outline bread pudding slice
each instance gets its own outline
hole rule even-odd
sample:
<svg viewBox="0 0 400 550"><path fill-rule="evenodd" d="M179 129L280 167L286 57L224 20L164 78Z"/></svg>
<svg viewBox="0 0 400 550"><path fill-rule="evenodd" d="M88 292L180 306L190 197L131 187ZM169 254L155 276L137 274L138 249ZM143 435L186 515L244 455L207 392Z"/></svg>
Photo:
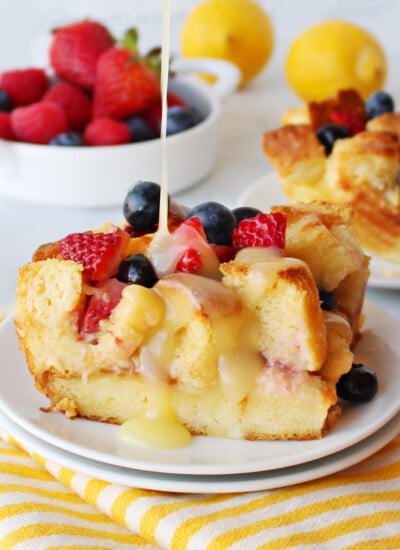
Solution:
<svg viewBox="0 0 400 550"><path fill-rule="evenodd" d="M385 113L365 122L364 102L354 90L340 91L338 97L319 103L313 102L300 110L290 111L284 115L284 126L263 134L263 149L267 158L280 177L284 191L291 202L320 200L348 206L353 210L353 230L361 244L366 250L394 261L400 261L400 188L398 184L398 176L400 168L400 125L398 113ZM335 114L345 121L349 120L349 137L342 137L335 140L331 151L327 152L317 135L319 131L336 120ZM356 128L351 126L352 116L359 123Z"/></svg>
<svg viewBox="0 0 400 550"><path fill-rule="evenodd" d="M353 340L357 339L363 323L362 310L365 292L369 275L369 259L363 252L358 241L351 229L352 225L352 212L350 208L325 202L312 202L272 207L271 211L278 211L284 214L287 219L285 253L290 257L298 258L306 262L310 269L319 291L332 296L334 300L335 307L349 322L353 332Z"/></svg>
<svg viewBox="0 0 400 550"><path fill-rule="evenodd" d="M318 205L299 205L287 211L287 244L290 255L275 247L245 247L235 253L232 260L219 262L220 275L211 277L194 272L173 272L160 276L155 284L148 288L140 284L120 284L108 273L106 282L92 281L82 263L60 257L58 243L47 247L19 272L15 318L16 330L37 388L49 398L50 409L57 409L69 416L120 424L145 413L157 395L168 393L174 413L191 434L244 439L312 439L322 437L339 411L336 384L341 376L351 368L353 357L351 347L358 330L364 287L357 275L365 269L363 252L355 248L345 267L338 268L323 258L319 267L307 265L324 230L326 242L323 246L340 256L346 248L345 241L353 242L353 237L343 236L329 240L341 224L332 221L336 214ZM117 284L119 294L115 304L90 333L84 330L91 300ZM358 279L357 306L350 312L345 311L354 296L340 303L341 288L350 289L347 282L350 277ZM336 293L336 303L327 311L321 307L320 286L330 280L329 292ZM319 231L309 228L309 243L296 246L292 229L303 226L303 233L312 218ZM124 251L142 248L150 255L151 236L131 238Z"/></svg>

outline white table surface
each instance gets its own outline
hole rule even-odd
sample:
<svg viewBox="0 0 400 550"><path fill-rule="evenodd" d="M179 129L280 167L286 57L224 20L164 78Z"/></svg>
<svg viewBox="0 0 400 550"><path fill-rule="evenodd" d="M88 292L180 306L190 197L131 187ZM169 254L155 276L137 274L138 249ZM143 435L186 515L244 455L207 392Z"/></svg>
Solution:
<svg viewBox="0 0 400 550"><path fill-rule="evenodd" d="M237 92L224 101L220 124L220 143L216 165L211 175L200 184L176 196L177 200L189 206L208 200L220 201L231 207L235 206L241 193L271 169L261 149L261 137L263 132L279 125L282 111L291 106L295 106L300 102L287 86L282 69L285 45L278 36L277 51L264 72L247 87ZM40 244L55 240L70 232L90 229L108 221L119 222L122 217L122 208L85 209L48 206L13 200L0 196L0 305L14 302L15 286L18 267L29 260L34 249ZM391 290L369 288L366 295L400 320L400 288ZM387 11L386 16L388 32L384 33L385 25L381 15L379 31L391 52L397 56L395 49L400 47L397 37L397 24L393 27L393 19ZM397 74L390 72L387 88L394 96L398 106L400 97ZM278 2L272 3L276 11ZM277 10L274 15L278 20L279 14ZM291 38L287 31L287 41ZM387 2L393 6L396 2ZM376 10L371 10L371 16Z"/></svg>

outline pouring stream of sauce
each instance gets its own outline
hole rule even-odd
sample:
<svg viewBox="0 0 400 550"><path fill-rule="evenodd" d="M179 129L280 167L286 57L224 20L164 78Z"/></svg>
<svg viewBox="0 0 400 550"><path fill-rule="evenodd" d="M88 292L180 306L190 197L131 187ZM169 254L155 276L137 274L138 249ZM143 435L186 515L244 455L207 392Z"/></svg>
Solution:
<svg viewBox="0 0 400 550"><path fill-rule="evenodd" d="M147 373L142 373L145 379L146 403L144 411L122 424L119 430L119 435L123 441L143 447L164 449L185 447L190 444L192 438L189 432L181 423L174 412L171 400L171 390L163 376L157 376L157 372L153 376ZM158 229L153 239L153 246L162 249L168 246L171 238L168 227L168 172L166 134L167 126L167 100L170 46L169 42L170 34L170 0L163 0L162 35L161 74L161 99L162 105L161 128L161 181L159 219Z"/></svg>

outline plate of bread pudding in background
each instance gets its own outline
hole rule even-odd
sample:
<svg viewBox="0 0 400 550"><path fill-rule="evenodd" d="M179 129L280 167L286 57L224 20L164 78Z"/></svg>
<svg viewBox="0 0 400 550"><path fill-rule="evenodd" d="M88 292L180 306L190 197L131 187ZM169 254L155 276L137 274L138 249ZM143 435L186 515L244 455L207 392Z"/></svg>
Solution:
<svg viewBox="0 0 400 550"><path fill-rule="evenodd" d="M258 203L264 200L274 202L277 193L288 202L305 201L327 201L351 207L352 211L352 224L354 232L363 248L372 258L369 285L397 288L400 282L400 188L398 180L400 169L400 113L396 113L392 97L385 91L375 92L365 101L355 89L340 90L336 96L323 101L314 101L283 113L281 127L265 132L262 138L262 147L268 161L274 170L275 176L267 176L265 182L259 181L241 197L241 203Z"/></svg>

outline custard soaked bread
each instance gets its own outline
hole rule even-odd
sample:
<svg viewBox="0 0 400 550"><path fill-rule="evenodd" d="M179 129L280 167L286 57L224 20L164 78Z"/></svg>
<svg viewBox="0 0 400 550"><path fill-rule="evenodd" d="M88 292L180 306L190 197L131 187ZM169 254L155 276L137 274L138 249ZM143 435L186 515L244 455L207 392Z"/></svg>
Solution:
<svg viewBox="0 0 400 550"><path fill-rule="evenodd" d="M303 205L276 208L274 213L258 215L256 219L257 246L249 246L249 220L242 221L235 227L231 246L208 243L198 218L187 218L172 231L168 254L179 252L168 273L158 273L155 283L130 282L123 274L132 252L145 246L146 259L157 265L157 258L151 241L156 234L124 238L133 228L123 223L124 229L109 227L108 232L78 234L41 249L38 259L22 267L19 274L15 320L18 335L37 388L48 396L51 406L72 417L77 416L119 424L143 413L156 396L168 394L174 413L192 434L251 439L308 439L321 437L339 411L336 384L341 375L351 368L353 357L351 346L359 331L368 263L351 233L347 219L327 206ZM69 245L92 240L99 256L106 253L107 234L122 238L114 240L113 259L88 265L87 257L79 250L80 262ZM306 262L318 248L344 257L340 265L317 254L321 261ZM295 226L308 234L308 241L297 242ZM321 291L332 297L328 306L321 305ZM259 235L265 230L268 238L260 244ZM186 242L184 250L176 244ZM226 257L228 247L231 259Z"/></svg>
<svg viewBox="0 0 400 550"><path fill-rule="evenodd" d="M292 202L322 200L349 206L353 212L353 229L362 246L367 250L395 261L400 261L400 188L398 182L400 166L400 129L399 114L391 112L369 113L371 109L354 90L340 91L337 97L319 103L313 102L305 107L289 111L283 117L284 125L278 129L265 133L263 137L263 149L268 159L280 177L285 194Z"/></svg>

